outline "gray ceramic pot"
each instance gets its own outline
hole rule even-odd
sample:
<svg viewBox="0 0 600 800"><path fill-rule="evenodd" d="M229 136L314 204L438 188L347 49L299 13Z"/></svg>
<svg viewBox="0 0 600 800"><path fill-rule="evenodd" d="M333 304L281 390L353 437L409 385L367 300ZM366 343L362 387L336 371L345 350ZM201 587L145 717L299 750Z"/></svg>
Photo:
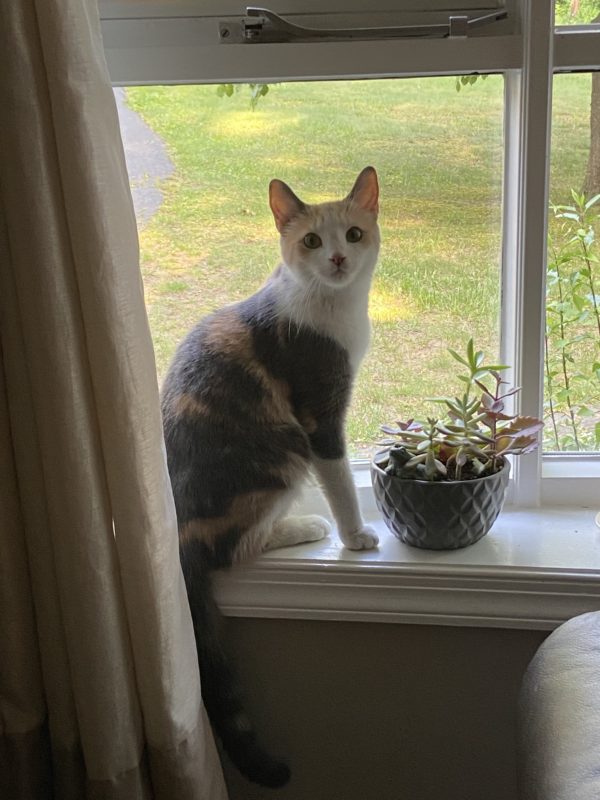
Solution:
<svg viewBox="0 0 600 800"><path fill-rule="evenodd" d="M375 457L371 465L371 476L377 504L390 531L398 538L407 544L426 549L453 549L465 547L477 541L487 533L496 519L503 505L509 478L510 464L506 461L501 471L493 475L468 481L432 482L399 478L387 475L377 462L382 460L380 455Z"/></svg>

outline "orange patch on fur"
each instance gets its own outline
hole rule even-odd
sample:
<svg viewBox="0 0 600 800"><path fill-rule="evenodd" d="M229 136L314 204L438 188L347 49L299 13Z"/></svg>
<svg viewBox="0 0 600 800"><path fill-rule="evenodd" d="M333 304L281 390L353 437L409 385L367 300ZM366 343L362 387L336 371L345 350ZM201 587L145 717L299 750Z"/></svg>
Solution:
<svg viewBox="0 0 600 800"><path fill-rule="evenodd" d="M205 335L205 343L209 348L242 361L248 360L253 354L252 349L251 330L239 317L233 308L225 308L211 319L210 326Z"/></svg>
<svg viewBox="0 0 600 800"><path fill-rule="evenodd" d="M308 411L304 410L300 410L298 413L298 421L306 433L309 434L316 432L318 425L317 421Z"/></svg>
<svg viewBox="0 0 600 800"><path fill-rule="evenodd" d="M189 393L184 393L172 399L171 407L173 412L177 415L199 415L208 416L211 412L207 405Z"/></svg>
<svg viewBox="0 0 600 800"><path fill-rule="evenodd" d="M265 415L275 423L280 422L291 422L293 417L290 401L290 388L287 382L273 377L262 363L257 359L253 345L251 329L241 320L233 309L227 309L213 318L210 329L206 337L206 344L217 352L223 353L244 367L252 376L258 380L264 389L265 395L261 405Z"/></svg>
<svg viewBox="0 0 600 800"><path fill-rule="evenodd" d="M232 556L232 561L236 561L237 553L242 552L246 558L260 552L260 539L254 539L245 535L254 528L259 528L261 521L265 520L272 513L277 502L306 476L308 469L308 461L300 456L295 454L289 456L281 468L272 474L281 479L286 488L249 492L236 496L232 501L227 513L219 517L194 519L182 526L179 531L180 542L183 545L194 539L199 540L209 547L214 548L218 539L233 529L240 530L240 539Z"/></svg>
<svg viewBox="0 0 600 800"><path fill-rule="evenodd" d="M234 498L227 513L221 517L207 518L198 518L190 521L180 528L179 535L181 542L185 543L193 539L199 539L209 546L214 543L217 538L233 528L243 531L250 529L260 521L269 511L284 490L279 489L275 490L263 490L241 494Z"/></svg>

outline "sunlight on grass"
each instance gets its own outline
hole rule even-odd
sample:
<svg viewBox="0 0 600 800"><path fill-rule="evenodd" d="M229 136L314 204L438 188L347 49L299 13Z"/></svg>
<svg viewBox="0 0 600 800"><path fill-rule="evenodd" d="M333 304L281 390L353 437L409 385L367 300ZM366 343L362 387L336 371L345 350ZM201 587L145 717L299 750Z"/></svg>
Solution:
<svg viewBox="0 0 600 800"><path fill-rule="evenodd" d="M257 135L266 134L270 136L277 134L283 123L288 128L293 122L289 118L279 124L269 119L267 115L259 114L251 110L239 111L217 117L210 127L211 132L219 136L235 138L251 138Z"/></svg>
<svg viewBox="0 0 600 800"><path fill-rule="evenodd" d="M403 319L409 319L414 315L414 311L409 308L407 302L396 293L384 290L376 285L371 291L369 299L369 313L372 323L392 322Z"/></svg>

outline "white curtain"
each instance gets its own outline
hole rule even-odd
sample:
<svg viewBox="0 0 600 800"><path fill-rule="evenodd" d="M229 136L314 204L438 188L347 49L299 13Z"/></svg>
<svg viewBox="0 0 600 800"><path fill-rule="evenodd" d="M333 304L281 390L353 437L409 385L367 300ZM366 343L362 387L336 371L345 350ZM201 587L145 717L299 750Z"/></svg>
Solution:
<svg viewBox="0 0 600 800"><path fill-rule="evenodd" d="M12 800L108 799L225 800L226 794L218 758L201 701L197 659L178 555L175 514L165 463L153 351L146 319L138 261L137 235L113 96L104 60L95 0L0 0L0 797Z"/></svg>

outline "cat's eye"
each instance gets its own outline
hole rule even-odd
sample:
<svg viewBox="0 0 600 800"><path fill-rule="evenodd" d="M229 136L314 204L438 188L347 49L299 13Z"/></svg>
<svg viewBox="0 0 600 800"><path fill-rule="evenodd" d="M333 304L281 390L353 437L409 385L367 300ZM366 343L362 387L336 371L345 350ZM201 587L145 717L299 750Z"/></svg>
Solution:
<svg viewBox="0 0 600 800"><path fill-rule="evenodd" d="M355 226L351 226L346 233L346 240L350 243L355 243L361 240L363 233L361 229Z"/></svg>
<svg viewBox="0 0 600 800"><path fill-rule="evenodd" d="M321 238L316 234L311 232L305 235L303 239L303 242L306 247L310 249L315 249L319 248L322 244Z"/></svg>

